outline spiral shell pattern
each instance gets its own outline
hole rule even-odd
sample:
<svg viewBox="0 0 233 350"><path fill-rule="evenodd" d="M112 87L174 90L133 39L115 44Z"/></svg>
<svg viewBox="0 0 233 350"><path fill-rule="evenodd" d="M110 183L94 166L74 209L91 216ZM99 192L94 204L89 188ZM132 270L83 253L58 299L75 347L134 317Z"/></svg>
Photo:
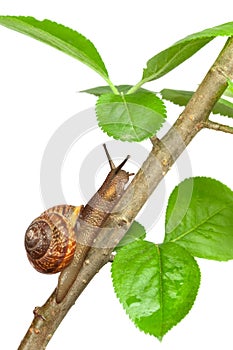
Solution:
<svg viewBox="0 0 233 350"><path fill-rule="evenodd" d="M82 206L77 207L69 205L60 205L51 208L42 213L42 214L31 223L26 232L25 237L25 247L29 261L37 271L44 273L51 274L59 272L71 262L76 248L77 234L77 220Z"/></svg>

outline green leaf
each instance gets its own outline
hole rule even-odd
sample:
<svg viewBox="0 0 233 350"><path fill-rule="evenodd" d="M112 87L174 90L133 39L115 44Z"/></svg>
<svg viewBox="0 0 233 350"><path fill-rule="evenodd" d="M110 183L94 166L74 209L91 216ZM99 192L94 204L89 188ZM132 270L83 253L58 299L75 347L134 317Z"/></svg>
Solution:
<svg viewBox="0 0 233 350"><path fill-rule="evenodd" d="M166 74L189 58L204 46L216 37L219 36L233 36L233 22L227 23L192 34L177 42L175 44L154 56L147 62L147 66L144 70L143 75L141 82L136 85L141 85L149 81L157 79Z"/></svg>
<svg viewBox="0 0 233 350"><path fill-rule="evenodd" d="M146 233L145 229L141 224L136 221L134 221L127 232L123 238L119 243L115 249L116 251L120 249L122 247L135 241L144 239L146 237Z"/></svg>
<svg viewBox="0 0 233 350"><path fill-rule="evenodd" d="M192 91L187 91L168 89L163 89L161 92L162 98L170 101L180 106L186 106L188 102L192 96L194 92ZM217 114L221 114L222 116L226 116L232 118L233 118L233 103L229 102L229 101L222 98L220 98L214 107L212 111L212 113Z"/></svg>
<svg viewBox="0 0 233 350"><path fill-rule="evenodd" d="M76 31L69 28L46 19L42 21L40 21L32 17L14 16L0 16L0 24L6 27L27 35L31 37L47 44L71 56L85 64L97 72L109 83L108 73L102 59L92 42Z"/></svg>
<svg viewBox="0 0 233 350"><path fill-rule="evenodd" d="M169 199L166 213L165 242L174 242L185 248L193 255L201 258L212 259L220 261L225 261L233 259L233 192L227 186L216 180L204 177L194 177L181 182L173 191Z"/></svg>
<svg viewBox="0 0 233 350"><path fill-rule="evenodd" d="M129 95L124 95L104 94L100 96L97 102L96 109L99 125L102 129L105 132L110 136L123 141L141 141L154 135L159 130L166 118L166 112L165 107L161 99L160 99L153 93L145 90Z"/></svg>
<svg viewBox="0 0 233 350"><path fill-rule="evenodd" d="M225 95L232 98L233 96L233 81L229 79L227 80L228 84L228 87L224 93L224 95Z"/></svg>
<svg viewBox="0 0 233 350"><path fill-rule="evenodd" d="M186 106L190 99L194 93L193 91L176 90L170 89L163 89L160 93L163 99L165 99L176 104L180 106Z"/></svg>
<svg viewBox="0 0 233 350"><path fill-rule="evenodd" d="M90 89L82 90L81 92L92 94L99 97L100 96L104 94L108 94L113 92L109 86L98 86L100 87L95 87ZM120 93L127 94L127 93L132 87L132 85L120 85L116 86L116 88ZM139 88L138 91L140 91L153 92L151 91L143 88Z"/></svg>
<svg viewBox="0 0 233 350"><path fill-rule="evenodd" d="M89 89L87 89L80 92L82 92L92 94L99 97L100 96L104 94L108 94L113 92L109 86L98 86L100 87L96 87ZM116 87L119 92L125 93L124 94L128 92L128 90L133 86L129 85L120 85Z"/></svg>
<svg viewBox="0 0 233 350"><path fill-rule="evenodd" d="M200 272L197 264L193 257L184 249L173 243L158 245L145 241L138 241L121 248L115 258L112 265L112 278L115 291L127 314L139 329L156 337L161 340L166 333L174 326L183 319L190 310L195 300L198 290L200 282Z"/></svg>

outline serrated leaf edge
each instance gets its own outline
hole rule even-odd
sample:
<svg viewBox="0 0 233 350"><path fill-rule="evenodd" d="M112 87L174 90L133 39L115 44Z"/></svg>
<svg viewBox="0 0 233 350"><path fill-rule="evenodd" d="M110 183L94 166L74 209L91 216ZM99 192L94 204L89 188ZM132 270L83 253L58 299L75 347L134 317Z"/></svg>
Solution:
<svg viewBox="0 0 233 350"><path fill-rule="evenodd" d="M165 229L164 242L162 243L175 243L188 251L193 257L222 262L226 262L230 260L232 260L233 259L229 257L227 258L219 258L221 257L216 258L216 256L205 256L196 253L194 254L181 244L179 243L179 239L188 234L196 230L193 230L195 229L190 230L184 234L179 236L179 238L171 240L166 240L168 234L174 230L166 232L167 220L167 210L169 203L170 198L178 187L183 183L191 179L208 179L223 186L226 190L231 192L232 196L233 194L233 193L232 189L225 184L215 178L202 176L198 176L196 177L191 177L186 179L181 182L176 186L174 188L169 197L166 209L165 218ZM227 207L222 207L221 210L216 211L211 217L215 215L225 209ZM231 205L232 201L231 199L230 201L225 204L227 205Z"/></svg>
<svg viewBox="0 0 233 350"><path fill-rule="evenodd" d="M94 64L90 64L85 62L79 61L81 62L94 70L99 74L107 81L109 77L108 72L102 58L99 53L95 46L90 39L87 38L82 34L78 32L71 28L64 25L48 19L40 20L32 16L0 16L0 19L8 18L9 19L13 19L18 21L22 23L26 23L29 27L36 29L36 31L44 33L50 38L52 38L61 43L65 43L66 46L71 48L72 52L75 47L71 44L70 44L62 39L51 34L45 30L41 28L38 28L30 23L22 21L25 19L29 18L39 22L39 23L48 22L57 26L61 28L63 28L77 35L78 35L88 42L96 52L97 56L101 63L101 66ZM23 34L33 38L37 40L54 48L56 48L45 41L40 39L35 38L34 36L30 34L23 31L17 30L19 32ZM80 51L83 55L83 57L87 57L89 60L89 56L84 53L86 52ZM71 54L62 51L64 54L65 53L78 60L77 57L75 57ZM0 22L1 25L6 26L6 27L16 31L16 29L12 28L1 23ZM61 50L62 49L57 48L60 52Z"/></svg>
<svg viewBox="0 0 233 350"><path fill-rule="evenodd" d="M172 45L167 48L156 54L147 61L147 66L143 71L143 77L142 79L137 85L141 86L142 85L146 82L157 79L168 73L172 70L177 67L191 57L197 52L204 46L217 37L220 36L224 37L225 36L232 36L233 30L230 32L220 33L214 34L210 32L208 33L209 30L215 31L220 29L223 30L223 26L232 25L233 27L233 22L229 22L216 26L204 29L204 30L193 33L176 42ZM165 73L161 75L160 71L153 74L152 73L150 79L149 77L145 77L145 72L148 71L150 63L155 57L160 55L180 45L183 45L192 44L193 41L200 41L203 40L207 40L207 42L205 43L196 51L195 52L173 68L171 68L167 73L165 68L161 69L166 72ZM177 54L180 54L181 50L178 51ZM173 56L172 61L174 58Z"/></svg>
<svg viewBox="0 0 233 350"><path fill-rule="evenodd" d="M181 107L186 106L191 98L194 93L195 93L194 91L190 91L170 89L164 89L160 91L160 92L162 96L162 99L170 102ZM219 110L222 106L226 108L232 108L232 115L233 113L233 103L223 98L219 98L219 99L215 105L212 110L212 113L216 115L220 115L224 117L227 117L231 119L233 118L233 116L230 115L226 113L223 113L217 109L219 108ZM164 90L168 90L176 92L181 94L183 91L184 95L186 93L191 95L189 96L191 97L183 95L185 97L190 99L187 101L187 103L182 103L176 102L171 98L165 97L163 96L163 92Z"/></svg>
<svg viewBox="0 0 233 350"><path fill-rule="evenodd" d="M230 187L223 183L221 181L211 177L203 176L197 176L193 177L190 177L186 178L173 188L173 189L169 196L166 208L165 219L165 225L166 227L167 219L167 209L169 204L169 200L170 198L178 187L185 182L192 180L199 179L208 179L218 183L224 186L225 188L233 193L232 189ZM162 243L167 243L171 241L169 241L165 242L165 241Z"/></svg>
<svg viewBox="0 0 233 350"><path fill-rule="evenodd" d="M104 129L104 126L107 125L109 126L110 124L114 125L118 124L133 126L132 124L111 122L107 123L101 123L100 117L97 111L98 106L100 98L105 95L109 95L113 96L113 94L111 93L104 93L106 94L101 94L97 100L95 107L95 112L98 124L101 130L109 136L114 138L114 139L123 141L124 142L140 142L147 139L151 137L156 133L154 131L150 132L146 130L147 134L145 137L141 137L133 138L127 139L129 138L123 139L123 138L119 136L119 137ZM155 97L159 99L162 104L163 114L161 114L163 117L158 125L156 132L158 132L161 128L165 122L167 117L167 112L166 107L163 100L160 98L152 91L144 89L140 89L155 95ZM141 104L130 102L130 104L138 106L140 106L153 112L155 112L153 109L148 107ZM112 102L112 104L123 103L123 101L121 102ZM139 129L144 130L146 129L141 128ZM104 105L104 103L101 104Z"/></svg>

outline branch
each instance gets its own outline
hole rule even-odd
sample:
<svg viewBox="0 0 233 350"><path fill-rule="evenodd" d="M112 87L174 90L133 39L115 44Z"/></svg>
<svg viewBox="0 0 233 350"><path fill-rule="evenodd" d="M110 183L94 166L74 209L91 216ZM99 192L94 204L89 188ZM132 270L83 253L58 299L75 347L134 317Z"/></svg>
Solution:
<svg viewBox="0 0 233 350"><path fill-rule="evenodd" d="M214 122L210 120L207 120L207 121L203 123L203 127L217 131L221 131L227 133L233 134L233 127L231 127L227 125L222 124Z"/></svg>
<svg viewBox="0 0 233 350"><path fill-rule="evenodd" d="M152 138L153 147L148 157L121 198L114 208L114 212L110 215L105 223L105 227L101 229L93 247L91 247L84 263L76 279L68 293L62 302L58 304L56 303L55 290L44 305L35 309L33 321L18 350L41 350L45 349L47 344L55 331L66 314L87 285L103 265L108 262L114 248L121 239L144 204L175 161L193 138L202 128L215 104L222 94L227 86L227 81L226 76L233 79L233 38L230 38L223 49L216 61L209 71L201 84L174 125L162 139Z"/></svg>

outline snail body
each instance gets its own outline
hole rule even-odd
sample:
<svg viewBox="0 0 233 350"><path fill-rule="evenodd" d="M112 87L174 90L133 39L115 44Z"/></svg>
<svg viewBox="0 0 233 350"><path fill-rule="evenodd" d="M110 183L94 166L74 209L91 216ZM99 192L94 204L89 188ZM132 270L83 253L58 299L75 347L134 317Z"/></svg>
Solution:
<svg viewBox="0 0 233 350"><path fill-rule="evenodd" d="M102 185L99 189L89 201L85 207L81 206L61 205L53 207L47 210L31 223L26 232L25 239L25 246L28 258L31 263L37 271L44 273L54 273L61 272L56 293L56 299L59 304L62 301L76 278L84 262L88 252L104 223L124 191L126 183L129 181L130 174L122 169L129 157L126 157L124 161L116 168L110 157L105 145L104 147L111 169Z"/></svg>

